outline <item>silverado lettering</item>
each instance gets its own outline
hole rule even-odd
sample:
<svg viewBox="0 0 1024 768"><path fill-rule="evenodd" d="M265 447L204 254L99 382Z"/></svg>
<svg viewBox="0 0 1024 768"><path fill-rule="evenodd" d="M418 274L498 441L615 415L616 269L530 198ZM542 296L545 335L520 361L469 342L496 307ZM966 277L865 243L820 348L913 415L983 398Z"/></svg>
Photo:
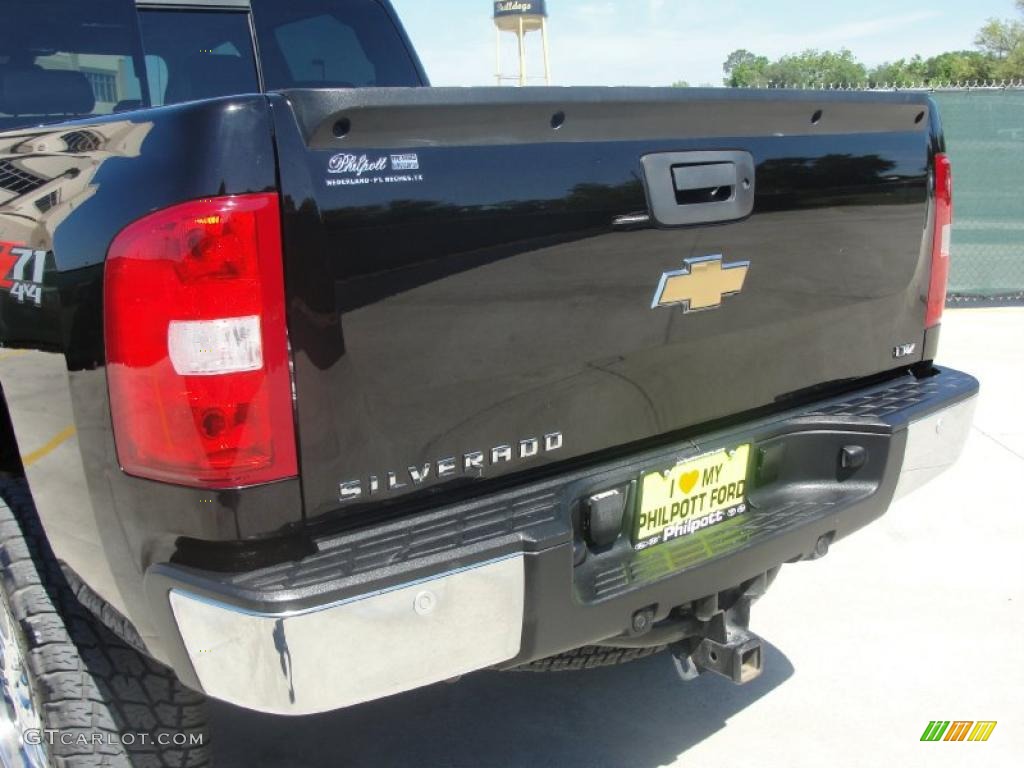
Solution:
<svg viewBox="0 0 1024 768"><path fill-rule="evenodd" d="M461 464L455 456L406 468L409 484L416 486L422 485L430 479L433 473L438 479L456 476L461 469L462 473L475 477L481 477L486 469L485 452L474 451L463 454ZM490 449L490 465L537 457L541 453L550 454L563 448L563 436L560 432L547 433L543 438L528 438L519 441L516 447L506 444ZM372 496L384 490L397 491L409 487L399 479L401 473L390 471L384 473L371 475L365 480L353 480L339 483L339 502L357 501L365 494ZM387 479L383 490L380 479L383 475Z"/></svg>

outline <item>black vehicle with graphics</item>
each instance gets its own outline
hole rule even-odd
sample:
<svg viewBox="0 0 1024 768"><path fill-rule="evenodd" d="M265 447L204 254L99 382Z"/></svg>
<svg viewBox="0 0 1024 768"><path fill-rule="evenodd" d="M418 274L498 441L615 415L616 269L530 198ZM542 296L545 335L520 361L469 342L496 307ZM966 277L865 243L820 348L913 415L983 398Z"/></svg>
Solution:
<svg viewBox="0 0 1024 768"><path fill-rule="evenodd" d="M3 694L16 734L3 748L32 764L82 765L98 759L188 765L204 763L203 695L264 712L299 715L336 709L484 669L570 669L626 661L667 649L684 679L711 670L743 683L761 671L762 644L748 629L749 609L783 564L812 558L885 512L891 501L952 464L964 441L978 387L970 376L934 366L947 271L952 184L937 111L926 94L653 89L431 89L391 8L382 0L0 1L7 30L0 48L0 419ZM157 734L150 740L87 739L95 732ZM77 738L26 738L39 727Z"/></svg>

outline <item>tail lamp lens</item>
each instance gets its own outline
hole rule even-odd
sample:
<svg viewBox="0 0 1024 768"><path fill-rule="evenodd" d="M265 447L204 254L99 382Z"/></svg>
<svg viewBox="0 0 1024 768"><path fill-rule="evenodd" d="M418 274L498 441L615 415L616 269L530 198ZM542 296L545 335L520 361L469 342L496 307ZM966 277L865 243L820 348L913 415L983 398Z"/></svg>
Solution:
<svg viewBox="0 0 1024 768"><path fill-rule="evenodd" d="M279 209L277 194L256 194L195 201L159 211L125 228L112 243L106 264L104 309L108 383L119 464L131 475L196 487L227 488L259 484L296 476L297 466L285 316Z"/></svg>
<svg viewBox="0 0 1024 768"><path fill-rule="evenodd" d="M946 154L936 154L934 177L935 182L934 199L935 216L931 265L931 273L926 316L926 328L933 327L940 322L946 301L950 264L950 250L953 206L952 201L952 172L950 160Z"/></svg>

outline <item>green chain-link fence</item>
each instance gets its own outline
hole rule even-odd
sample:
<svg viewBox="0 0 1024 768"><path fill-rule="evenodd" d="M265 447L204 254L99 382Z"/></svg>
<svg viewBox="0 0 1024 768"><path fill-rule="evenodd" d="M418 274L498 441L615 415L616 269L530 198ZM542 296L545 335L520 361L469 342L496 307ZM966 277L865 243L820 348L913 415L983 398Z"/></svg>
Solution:
<svg viewBox="0 0 1024 768"><path fill-rule="evenodd" d="M955 207L950 284L950 303L956 306L979 301L1024 302L1024 193L1020 187L1024 176L1024 88L986 88L938 90L933 95L940 108L947 141L947 149L953 163Z"/></svg>
<svg viewBox="0 0 1024 768"><path fill-rule="evenodd" d="M1000 84L948 84L932 88L925 85L904 84L897 89L929 91L940 107L949 155L953 163L955 207L949 292L949 304L956 306L985 303L1024 304L1024 192L1020 189L1024 174L1024 81L1014 81ZM833 90L894 90L898 87L834 84L806 84L780 87Z"/></svg>

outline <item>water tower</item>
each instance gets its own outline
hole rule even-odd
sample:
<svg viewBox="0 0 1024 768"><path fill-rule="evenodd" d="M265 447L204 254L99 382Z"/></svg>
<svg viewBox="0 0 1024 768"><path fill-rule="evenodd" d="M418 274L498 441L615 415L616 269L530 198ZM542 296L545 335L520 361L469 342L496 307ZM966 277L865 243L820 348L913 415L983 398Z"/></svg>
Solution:
<svg viewBox="0 0 1024 768"><path fill-rule="evenodd" d="M542 41L545 85L550 85L550 66L547 30L547 21L546 0L494 0L494 22L496 27L497 59L496 77L498 86L505 81L517 81L520 86L527 85L527 55L526 36L531 32L540 32ZM516 35L518 46L519 69L517 75L505 76L503 68L502 45L502 32Z"/></svg>

